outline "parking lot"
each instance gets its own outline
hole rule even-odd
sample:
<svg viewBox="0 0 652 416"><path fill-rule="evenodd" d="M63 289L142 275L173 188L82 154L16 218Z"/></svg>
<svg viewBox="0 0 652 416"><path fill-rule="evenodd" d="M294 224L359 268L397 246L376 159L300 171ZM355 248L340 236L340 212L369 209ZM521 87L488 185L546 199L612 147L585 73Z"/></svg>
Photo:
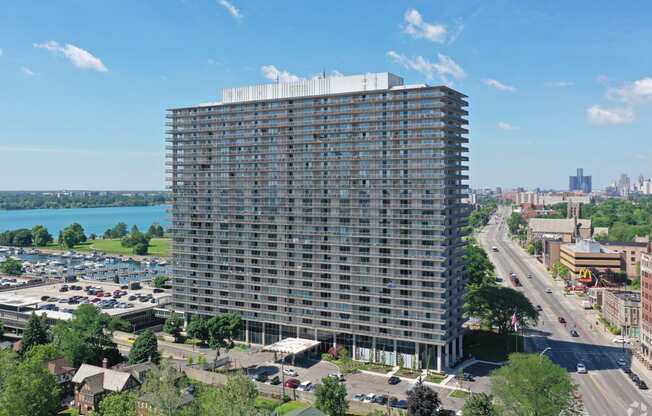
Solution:
<svg viewBox="0 0 652 416"><path fill-rule="evenodd" d="M10 295L24 299L32 299L37 305L38 309L50 312L72 313L82 304L93 304L106 313L114 315L145 309L159 304L162 298L171 296L163 290L144 288L133 290L128 289L127 286L102 282L74 282L65 284L58 284L18 289L10 294L5 292L5 296Z"/></svg>
<svg viewBox="0 0 652 416"><path fill-rule="evenodd" d="M475 363L465 368L464 372L473 375L473 381L464 381L461 386L466 389L469 389L474 392L490 392L490 380L489 376L492 371L496 370L499 366L486 363ZM453 385L457 386L457 382L454 380L450 382Z"/></svg>

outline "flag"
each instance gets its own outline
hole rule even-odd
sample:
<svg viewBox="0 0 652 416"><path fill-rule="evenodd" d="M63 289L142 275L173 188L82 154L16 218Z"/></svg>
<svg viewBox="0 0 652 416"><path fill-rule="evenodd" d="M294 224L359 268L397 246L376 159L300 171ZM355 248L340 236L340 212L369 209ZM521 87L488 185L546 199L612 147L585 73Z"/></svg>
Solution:
<svg viewBox="0 0 652 416"><path fill-rule="evenodd" d="M511 320L511 324L515 331L518 331L518 319L516 315L516 313L515 312L512 316Z"/></svg>

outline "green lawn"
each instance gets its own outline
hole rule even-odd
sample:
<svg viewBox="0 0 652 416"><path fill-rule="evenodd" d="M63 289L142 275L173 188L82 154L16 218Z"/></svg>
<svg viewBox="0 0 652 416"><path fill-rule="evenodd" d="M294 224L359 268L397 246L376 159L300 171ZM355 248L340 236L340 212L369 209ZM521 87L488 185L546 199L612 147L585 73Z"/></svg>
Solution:
<svg viewBox="0 0 652 416"><path fill-rule="evenodd" d="M436 373L429 373L426 378L426 381L434 383L441 383L446 377L445 375Z"/></svg>
<svg viewBox="0 0 652 416"><path fill-rule="evenodd" d="M465 391L459 390L454 390L449 396L449 397L456 398L465 399L469 397L469 393Z"/></svg>
<svg viewBox="0 0 652 416"><path fill-rule="evenodd" d="M365 362L361 365L360 369L367 371L385 374L392 370L392 367L390 366L379 364Z"/></svg>
<svg viewBox="0 0 652 416"><path fill-rule="evenodd" d="M518 352L523 352L524 339L520 335L517 342L514 335L505 336L501 336L495 333L486 331L470 331L464 338L464 350L473 356L477 359L494 362L506 361L510 353L515 352L518 344Z"/></svg>
<svg viewBox="0 0 652 416"><path fill-rule="evenodd" d="M276 408L276 412L278 416L282 416L296 410L306 408L310 406L309 404L304 402L298 401L289 401Z"/></svg>
<svg viewBox="0 0 652 416"><path fill-rule="evenodd" d="M98 239L99 240L88 241L85 243L77 245L74 249L78 251L90 251L95 250L99 252L103 252L108 254L133 255L132 249L127 247L122 247L120 239L108 239L104 240ZM170 244L170 239L151 239L148 252L151 255L165 257L169 256Z"/></svg>
<svg viewBox="0 0 652 416"><path fill-rule="evenodd" d="M280 402L279 400L273 398L262 396L258 396L255 400L255 407L258 409L272 411L277 407L279 406Z"/></svg>
<svg viewBox="0 0 652 416"><path fill-rule="evenodd" d="M423 373L419 370L415 370L407 368L400 368L396 373L397 376L416 379L417 378Z"/></svg>

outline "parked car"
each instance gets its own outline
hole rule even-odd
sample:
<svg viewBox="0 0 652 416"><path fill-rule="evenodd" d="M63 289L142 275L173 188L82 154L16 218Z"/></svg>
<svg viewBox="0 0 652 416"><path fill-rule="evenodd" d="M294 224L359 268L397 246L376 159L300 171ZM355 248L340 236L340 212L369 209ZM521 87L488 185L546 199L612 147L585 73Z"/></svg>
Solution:
<svg viewBox="0 0 652 416"><path fill-rule="evenodd" d="M528 273L527 275L528 276L526 277L531 279L532 278L532 274Z"/></svg>
<svg viewBox="0 0 652 416"><path fill-rule="evenodd" d="M286 388L295 389L301 384L299 380L294 378L290 378L285 381L284 385Z"/></svg>
<svg viewBox="0 0 652 416"><path fill-rule="evenodd" d="M553 293L551 288L546 288L545 293L549 294Z"/></svg>
<svg viewBox="0 0 652 416"><path fill-rule="evenodd" d="M637 382L640 381L640 380L637 374L633 372L631 372L628 374L630 379L635 383L639 383Z"/></svg>
<svg viewBox="0 0 652 416"><path fill-rule="evenodd" d="M407 401L403 399L401 400L400 400L393 406L392 407L400 409L407 409Z"/></svg>
<svg viewBox="0 0 652 416"><path fill-rule="evenodd" d="M279 376L274 376L267 382L272 385L277 385L281 383Z"/></svg>
<svg viewBox="0 0 652 416"><path fill-rule="evenodd" d="M462 372L462 378L464 381L468 381L471 382L475 380L473 374L464 372L463 374Z"/></svg>
<svg viewBox="0 0 652 416"><path fill-rule="evenodd" d="M617 360L617 364L622 367L625 367L627 364L625 358L620 358Z"/></svg>
<svg viewBox="0 0 652 416"><path fill-rule="evenodd" d="M573 337L579 337L579 335L577 331L575 329L571 329L570 331L570 335Z"/></svg>
<svg viewBox="0 0 652 416"><path fill-rule="evenodd" d="M388 384L392 385L396 385L397 384L401 381L399 377L395 376L390 376L388 380Z"/></svg>
<svg viewBox="0 0 652 416"><path fill-rule="evenodd" d="M558 317L558 322L564 324L562 323L566 323L566 320L562 317Z"/></svg>
<svg viewBox="0 0 652 416"><path fill-rule="evenodd" d="M587 372L586 366L582 363L577 363L577 373L580 374L586 374Z"/></svg>
<svg viewBox="0 0 652 416"><path fill-rule="evenodd" d="M267 374L264 372L258 372L256 373L255 373L251 376L252 380L259 382L265 382L268 378Z"/></svg>
<svg viewBox="0 0 652 416"><path fill-rule="evenodd" d="M398 403L398 399L396 397L392 396L393 397L390 397L388 401L388 405L391 407L396 407L394 406Z"/></svg>
<svg viewBox="0 0 652 416"><path fill-rule="evenodd" d="M624 343L628 344L630 343L629 339L625 338L622 336L618 336L614 338L613 338L612 342L616 343L620 343L620 344Z"/></svg>
<svg viewBox="0 0 652 416"><path fill-rule="evenodd" d="M387 404L388 400L388 397L385 395L379 395L374 398L373 403L381 405L383 405Z"/></svg>
<svg viewBox="0 0 652 416"><path fill-rule="evenodd" d="M642 380L639 380L638 384L637 382L637 387L642 390L647 390L648 388L647 384Z"/></svg>
<svg viewBox="0 0 652 416"><path fill-rule="evenodd" d="M540 312L541 311L543 310L542 306L540 305L536 305L536 310Z"/></svg>
<svg viewBox="0 0 652 416"><path fill-rule="evenodd" d="M345 381L345 380L344 376L340 373L332 373L327 376L330 377L335 378L336 380L341 382Z"/></svg>
<svg viewBox="0 0 652 416"><path fill-rule="evenodd" d="M353 401L363 401L365 397L365 395L363 394L355 394L352 398Z"/></svg>
<svg viewBox="0 0 652 416"><path fill-rule="evenodd" d="M370 393L366 395L365 396L363 400L364 403L372 403L376 396L376 394Z"/></svg>
<svg viewBox="0 0 652 416"><path fill-rule="evenodd" d="M312 382L310 381L304 381L300 383L296 389L298 391L309 391L310 387L312 386Z"/></svg>
<svg viewBox="0 0 652 416"><path fill-rule="evenodd" d="M287 376L294 377L298 376L298 375L297 371L291 368L284 368L283 373L284 374Z"/></svg>

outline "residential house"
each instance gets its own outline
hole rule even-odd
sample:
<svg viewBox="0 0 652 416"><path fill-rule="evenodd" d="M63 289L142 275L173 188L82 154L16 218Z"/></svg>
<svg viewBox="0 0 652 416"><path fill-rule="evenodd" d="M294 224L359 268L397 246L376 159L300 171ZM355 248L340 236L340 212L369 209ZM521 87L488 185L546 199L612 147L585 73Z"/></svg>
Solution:
<svg viewBox="0 0 652 416"><path fill-rule="evenodd" d="M104 396L112 392L121 392L133 389L139 386L139 382L128 372L119 371L106 368L106 363L104 367L99 367L83 363L72 379L74 385L75 407L79 410L81 414L87 414L98 409L99 404Z"/></svg>
<svg viewBox="0 0 652 416"><path fill-rule="evenodd" d="M48 370L51 374L55 376L57 383L62 389L63 393L72 393L72 380L76 372L76 368L71 365L65 358L61 358L47 362L47 366Z"/></svg>

